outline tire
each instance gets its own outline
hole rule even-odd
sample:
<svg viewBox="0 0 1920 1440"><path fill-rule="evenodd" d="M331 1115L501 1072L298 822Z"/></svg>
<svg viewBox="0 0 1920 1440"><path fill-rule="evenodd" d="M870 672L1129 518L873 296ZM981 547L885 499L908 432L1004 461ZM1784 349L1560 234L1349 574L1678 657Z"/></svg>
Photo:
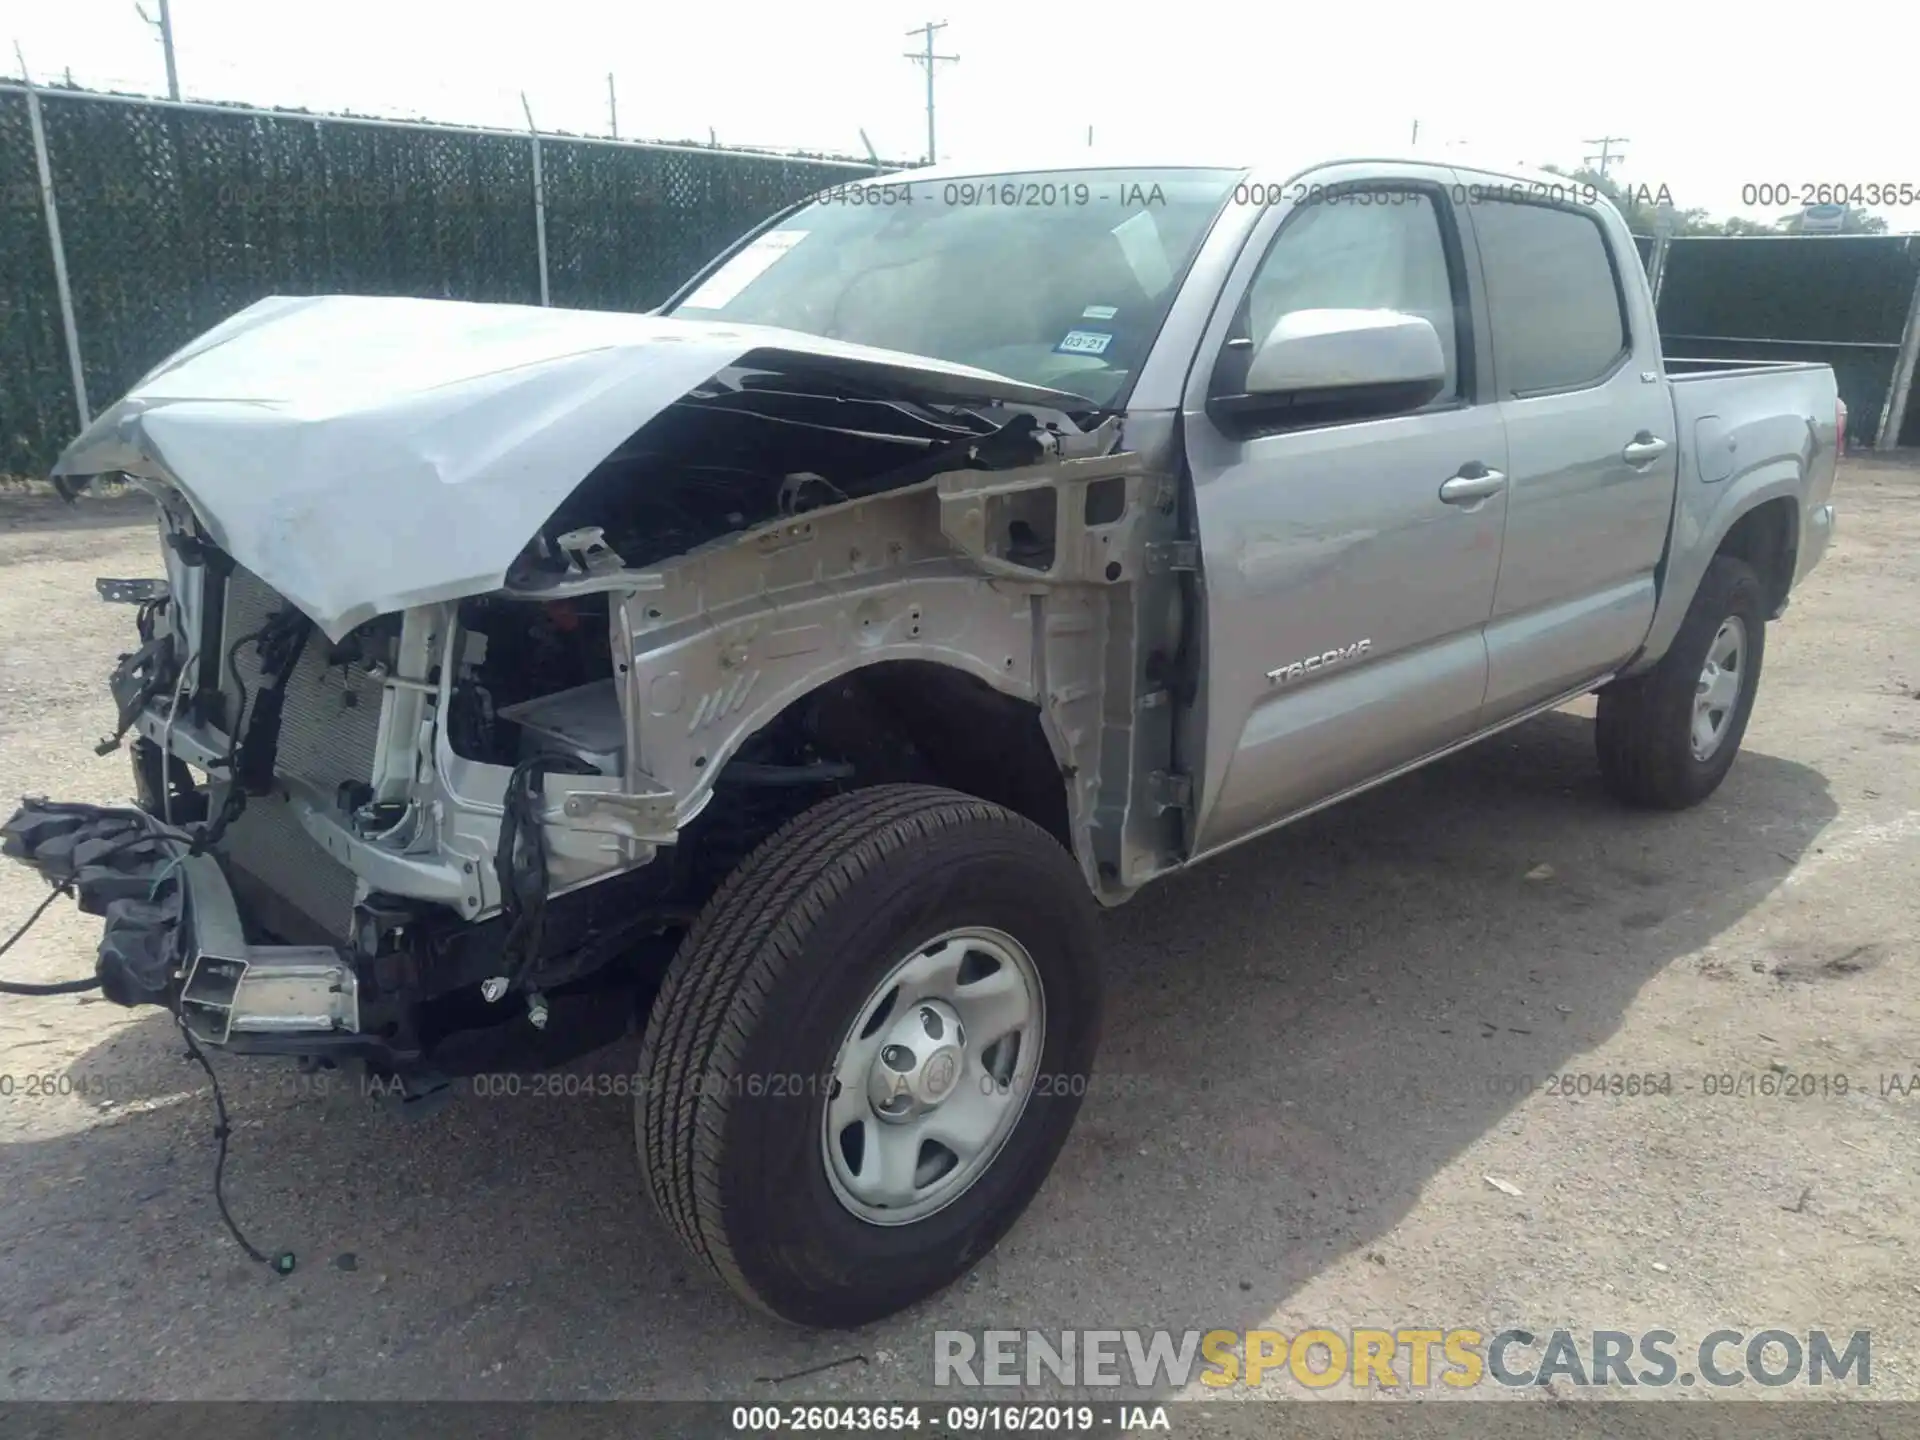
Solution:
<svg viewBox="0 0 1920 1440"><path fill-rule="evenodd" d="M1596 734L1600 773L1609 792L1626 803L1643 808L1678 810L1698 804L1718 788L1737 756L1757 692L1764 655L1767 606L1761 581L1748 563L1720 555L1712 560L1668 653L1647 673L1606 687L1599 695ZM1736 624L1740 632L1736 690L1722 711L1716 739L1703 755L1695 745L1696 707L1710 654L1722 649Z"/></svg>
<svg viewBox="0 0 1920 1440"><path fill-rule="evenodd" d="M1098 1043L1102 992L1095 943L1095 905L1074 858L1047 832L1003 808L942 788L888 784L831 798L794 819L749 854L704 909L670 965L643 1037L635 1121L641 1168L659 1210L680 1239L736 1293L775 1316L806 1326L854 1327L906 1307L957 1280L1000 1240L1041 1187L1074 1121ZM835 1067L925 1013L920 999L874 1001L895 974L959 947L956 976L980 960L964 941L931 942L963 928L1014 942L1007 954L1022 995L1039 983L1041 1022L1012 1046L959 1060L934 1058L947 1099L1015 1096L1019 1105L977 1162L954 1161L955 1185L970 1162L977 1168L961 1189L922 1218L873 1222L845 1198L828 1136L844 1095L871 1106L867 1091L834 1090ZM976 1068L1020 1050L1037 1033L1023 1057L1024 1083L997 1086ZM910 1132L881 1130L877 1110L852 1127L877 1145ZM939 1201L943 1179L896 1216ZM910 1189L941 1156L906 1167Z"/></svg>

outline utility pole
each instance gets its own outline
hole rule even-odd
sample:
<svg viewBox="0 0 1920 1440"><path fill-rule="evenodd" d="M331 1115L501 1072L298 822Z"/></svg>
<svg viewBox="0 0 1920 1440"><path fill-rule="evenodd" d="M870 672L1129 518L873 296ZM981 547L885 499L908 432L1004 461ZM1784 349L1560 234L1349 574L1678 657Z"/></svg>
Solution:
<svg viewBox="0 0 1920 1440"><path fill-rule="evenodd" d="M959 62L959 55L936 54L934 50L934 38L937 31L946 28L947 22L929 22L920 27L905 33L910 36L924 36L924 52L906 52L906 57L925 66L927 95L927 164L936 163L934 79L936 62Z"/></svg>
<svg viewBox="0 0 1920 1440"><path fill-rule="evenodd" d="M1599 145L1600 149L1598 154L1590 154L1583 157L1586 162L1591 164L1597 161L1597 171L1601 179L1608 179L1608 168L1611 163L1625 158L1624 153L1616 153L1611 149L1615 145L1631 143L1628 137L1603 136L1596 139L1588 139L1584 143Z"/></svg>
<svg viewBox="0 0 1920 1440"><path fill-rule="evenodd" d="M607 76L610 134L611 138L618 140L617 105L615 90L615 82L613 73L609 72Z"/></svg>
<svg viewBox="0 0 1920 1440"><path fill-rule="evenodd" d="M178 84L173 33L171 24L169 0L158 0L159 17L157 21L148 16L143 6L136 3L135 8L141 19L158 30L163 50L168 86L168 98L177 102L181 97Z"/></svg>
<svg viewBox="0 0 1920 1440"><path fill-rule="evenodd" d="M1418 141L1419 121L1416 117L1412 122L1411 145L1417 146Z"/></svg>

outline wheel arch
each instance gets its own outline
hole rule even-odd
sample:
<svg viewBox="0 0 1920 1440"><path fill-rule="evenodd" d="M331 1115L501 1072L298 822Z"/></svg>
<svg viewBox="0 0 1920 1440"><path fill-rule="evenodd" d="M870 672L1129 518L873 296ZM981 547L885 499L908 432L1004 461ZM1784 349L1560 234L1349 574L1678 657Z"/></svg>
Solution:
<svg viewBox="0 0 1920 1440"><path fill-rule="evenodd" d="M1749 564L1760 578L1767 600L1769 618L1776 618L1784 610L1794 575L1799 542L1800 514L1794 497L1788 495L1777 495L1756 501L1731 520L1712 553L1740 559Z"/></svg>
<svg viewBox="0 0 1920 1440"><path fill-rule="evenodd" d="M1803 472L1790 461L1758 468L1742 479L1709 487L1682 478L1682 488L1705 493L1683 498L1677 507L1667 555L1659 571L1659 596L1648 634L1638 655L1620 671L1624 677L1644 673L1658 663L1674 640L1714 557L1727 553L1755 565L1767 590L1769 619L1783 611L1792 582L1800 535L1800 500L1805 484Z"/></svg>
<svg viewBox="0 0 1920 1440"><path fill-rule="evenodd" d="M931 658L913 649L859 657L839 664L752 712L729 740L721 764L757 737L799 720L840 759L856 761L863 741L889 737L906 742L927 764L925 781L1000 805L1036 823L1072 851L1076 851L1069 772L1074 768L1064 741L1047 722L1031 686L1009 680L1004 658L998 667L975 655L944 654ZM869 760L873 784L887 772L883 762Z"/></svg>
<svg viewBox="0 0 1920 1440"><path fill-rule="evenodd" d="M754 687L750 699L727 716L725 726L674 737L673 747L698 776L696 790L682 797L680 827L685 833L706 809L725 766L761 745L800 744L823 759L854 766L853 786L906 782L936 785L1002 806L1040 826L1070 853L1092 886L1091 844L1075 778L1080 769L1067 740L1042 709L1027 658L922 645L907 645L834 657L781 686Z"/></svg>

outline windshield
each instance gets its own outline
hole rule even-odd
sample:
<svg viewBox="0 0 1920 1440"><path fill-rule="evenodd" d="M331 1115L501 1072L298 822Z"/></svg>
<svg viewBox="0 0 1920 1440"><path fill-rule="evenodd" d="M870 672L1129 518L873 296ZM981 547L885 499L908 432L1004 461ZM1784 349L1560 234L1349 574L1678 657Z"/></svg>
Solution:
<svg viewBox="0 0 1920 1440"><path fill-rule="evenodd" d="M1098 406L1113 403L1142 362L1194 254L1243 171L1182 168L1062 171L927 182L904 177L830 191L749 242L670 311L677 315L780 326L825 337L924 355L1083 395Z"/></svg>

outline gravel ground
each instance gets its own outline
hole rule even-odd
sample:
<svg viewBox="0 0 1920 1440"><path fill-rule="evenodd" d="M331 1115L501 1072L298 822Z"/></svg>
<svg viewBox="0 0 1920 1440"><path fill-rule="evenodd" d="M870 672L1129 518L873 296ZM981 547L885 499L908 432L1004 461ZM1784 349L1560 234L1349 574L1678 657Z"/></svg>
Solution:
<svg viewBox="0 0 1920 1440"><path fill-rule="evenodd" d="M420 1120L336 1086L318 1094L274 1062L219 1061L235 1123L227 1193L260 1244L301 1256L287 1279L244 1261L213 1209L210 1094L158 1010L125 1011L97 998L0 999L0 1164L0 1398L846 1398L929 1393L936 1328L1431 1326L1669 1329L1692 1341L1717 1328L1873 1331L1873 1394L1920 1398L1920 1218L1912 1181L1920 1098L1884 1093L1883 1076L1920 1073L1913 923L1920 865L1920 467L1852 459L1838 484L1841 538L1769 639L1764 687L1742 757L1713 801L1679 817L1626 814L1601 795L1591 759L1591 705L1571 707L1161 886L1106 921L1111 1004L1100 1087L1042 1196L1006 1242L957 1288L889 1322L852 1334L803 1334L749 1313L684 1259L642 1195L624 1100L468 1097ZM0 791L112 802L126 795L125 757L91 754L111 720L102 679L130 633L131 611L95 599L92 577L154 573L153 536L140 498L65 507L0 495ZM87 973L98 927L61 902L4 963L14 979ZM1708 1076L1848 1076L1846 1098L1709 1094ZM1670 1074L1673 1094L1639 1098L1547 1095L1548 1075ZM43 892L27 871L0 865L0 914L9 928ZM583 1061L584 1073L630 1071L630 1044Z"/></svg>

